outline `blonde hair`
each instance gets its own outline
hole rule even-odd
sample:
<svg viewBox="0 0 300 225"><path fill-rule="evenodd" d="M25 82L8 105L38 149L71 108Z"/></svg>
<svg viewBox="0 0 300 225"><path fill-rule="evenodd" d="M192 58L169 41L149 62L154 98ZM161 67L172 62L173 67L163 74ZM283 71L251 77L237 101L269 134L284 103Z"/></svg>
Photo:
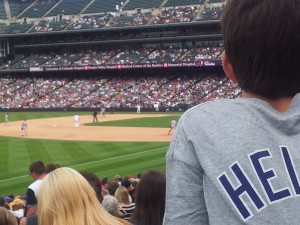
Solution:
<svg viewBox="0 0 300 225"><path fill-rule="evenodd" d="M99 202L93 189L83 176L73 169L69 168L58 168L50 173L43 179L39 193L38 210L38 223L45 225L96 225L116 225L120 224L117 220L106 211Z"/></svg>
<svg viewBox="0 0 300 225"><path fill-rule="evenodd" d="M115 197L118 201L119 203L130 204L129 195L128 190L123 186L119 186L121 187L118 187L115 193Z"/></svg>
<svg viewBox="0 0 300 225"><path fill-rule="evenodd" d="M16 217L7 209L3 207L0 207L0 225L16 225L18 224L17 221Z"/></svg>

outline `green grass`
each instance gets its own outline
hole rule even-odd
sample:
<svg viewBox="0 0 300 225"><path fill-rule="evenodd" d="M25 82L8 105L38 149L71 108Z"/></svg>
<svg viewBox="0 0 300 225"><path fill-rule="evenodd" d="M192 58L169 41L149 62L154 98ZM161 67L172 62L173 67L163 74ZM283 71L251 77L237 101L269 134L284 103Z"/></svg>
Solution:
<svg viewBox="0 0 300 225"><path fill-rule="evenodd" d="M173 116L154 117L142 118L130 119L114 121L108 121L104 122L92 123L84 124L87 126L111 126L130 127L151 127L164 128L169 127L171 120L176 118L177 122L180 117L181 116L175 115Z"/></svg>
<svg viewBox="0 0 300 225"><path fill-rule="evenodd" d="M14 121L18 121L26 119L28 120L31 119L38 119L56 117L62 117L71 116L75 114L74 112L8 112L9 120L9 121L13 122ZM0 122L4 122L4 112L0 112ZM80 112L80 115L89 115L92 113L90 112Z"/></svg>
<svg viewBox="0 0 300 225"><path fill-rule="evenodd" d="M165 170L165 157L169 144L168 142L106 142L62 141L15 138L7 137L0 137L0 197L10 193L15 194L20 194L25 193L27 187L33 180L29 175L28 168L29 164L36 160L41 160L47 163L57 163L63 166L71 167L79 171L84 170L96 173L99 177L106 176L110 179L117 174L121 176L134 175L141 173L151 168L155 168ZM179 117L173 116L171 117L168 116L159 118L149 118L133 120L114 121L114 126L140 126L167 127L169 126L170 119ZM75 115L74 113L58 112L45 113L45 112L31 113L9 113L10 121L38 118L44 118ZM91 112L80 113L78 115L91 115ZM0 113L0 120L4 119L4 114ZM105 124L101 123L102 127Z"/></svg>

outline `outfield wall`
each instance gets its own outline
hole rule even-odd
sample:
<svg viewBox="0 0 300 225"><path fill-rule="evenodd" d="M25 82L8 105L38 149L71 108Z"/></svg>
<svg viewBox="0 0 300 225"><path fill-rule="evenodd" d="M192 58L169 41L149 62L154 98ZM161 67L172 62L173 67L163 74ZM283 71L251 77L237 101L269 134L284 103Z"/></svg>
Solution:
<svg viewBox="0 0 300 225"><path fill-rule="evenodd" d="M1 107L0 112L63 112L61 111L68 112L74 112L85 111L83 112L101 111L101 108L90 108L84 107L86 108L80 108L66 107L64 108L2 108ZM158 111L154 108L141 108L141 112L182 112L185 111L191 107L190 105L186 104L182 104L180 105L175 107L165 108L159 108L159 110ZM137 108L126 108L123 107L119 108L113 108L110 112L110 109L106 108L106 113L115 112L136 112Z"/></svg>

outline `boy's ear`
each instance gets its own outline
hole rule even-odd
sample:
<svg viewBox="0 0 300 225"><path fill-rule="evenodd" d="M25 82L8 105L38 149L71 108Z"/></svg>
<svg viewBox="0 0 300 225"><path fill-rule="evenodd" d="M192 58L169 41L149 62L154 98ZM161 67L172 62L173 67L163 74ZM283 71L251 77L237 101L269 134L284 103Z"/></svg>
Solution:
<svg viewBox="0 0 300 225"><path fill-rule="evenodd" d="M227 56L225 51L223 51L222 56L222 63L223 69L227 77L232 81L237 84L238 83L233 69L232 65Z"/></svg>

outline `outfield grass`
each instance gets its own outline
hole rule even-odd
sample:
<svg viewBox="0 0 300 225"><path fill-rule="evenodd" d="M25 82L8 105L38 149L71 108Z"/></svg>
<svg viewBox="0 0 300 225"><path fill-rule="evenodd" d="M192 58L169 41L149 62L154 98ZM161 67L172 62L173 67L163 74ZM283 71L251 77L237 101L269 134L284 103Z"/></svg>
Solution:
<svg viewBox="0 0 300 225"><path fill-rule="evenodd" d="M9 120L9 121L13 122L14 121L18 121L26 119L28 120L31 119L52 118L53 117L62 117L73 116L74 114L74 112L8 112ZM0 121L3 122L4 122L4 112L0 112ZM91 112L80 112L80 115L90 115L93 113Z"/></svg>
<svg viewBox="0 0 300 225"><path fill-rule="evenodd" d="M28 167L31 162L37 160L41 160L47 163L53 162L65 166L71 167L77 170L84 170L96 173L99 177L106 176L110 179L117 174L121 176L131 175L135 175L151 168L165 169L165 157L169 144L165 142L99 142L67 141L41 140L4 137L0 137L0 168L1 172L0 177L0 197L10 193L15 194L21 194L25 192L28 185L33 181L28 172ZM10 121L25 119L57 117L73 115L75 113L56 112L44 113L9 113ZM159 119L159 123L155 123L158 118L144 118L147 120L129 121L119 121L120 125L124 126L129 123L142 125L148 127L152 126L157 127L157 124L164 124L163 128L169 125L170 117L166 116ZM82 115L91 115L90 111L78 114ZM5 117L1 112L0 118Z"/></svg>
<svg viewBox="0 0 300 225"><path fill-rule="evenodd" d="M84 125L88 126L112 126L131 127L149 127L164 128L168 128L170 125L170 121L173 119L177 120L181 117L179 115L176 115L172 116L154 117L142 118L128 119L124 120L112 121L107 121L95 123L90 123Z"/></svg>

